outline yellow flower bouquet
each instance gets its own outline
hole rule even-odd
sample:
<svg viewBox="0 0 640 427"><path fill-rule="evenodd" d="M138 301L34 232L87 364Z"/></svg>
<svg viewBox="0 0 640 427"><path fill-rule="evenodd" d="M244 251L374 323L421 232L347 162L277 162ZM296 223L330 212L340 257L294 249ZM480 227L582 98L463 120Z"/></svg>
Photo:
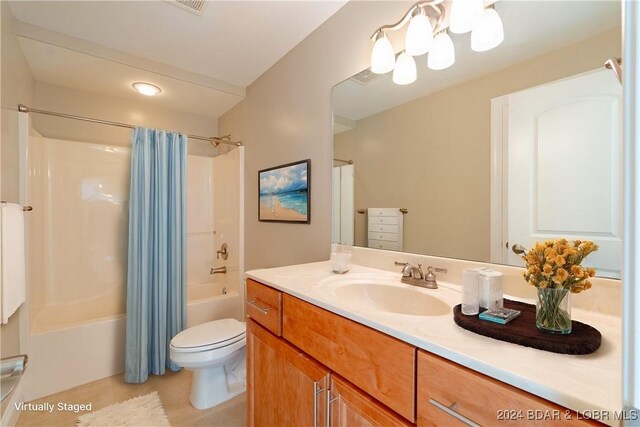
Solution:
<svg viewBox="0 0 640 427"><path fill-rule="evenodd" d="M592 241L587 241L560 239L538 243L523 255L526 266L524 277L529 284L538 288L538 292L536 304L536 324L539 329L549 332L566 334L571 332L571 323L569 293L579 293L592 287L589 279L597 274L594 268L580 266L583 260L591 253L597 250L598 246Z"/></svg>

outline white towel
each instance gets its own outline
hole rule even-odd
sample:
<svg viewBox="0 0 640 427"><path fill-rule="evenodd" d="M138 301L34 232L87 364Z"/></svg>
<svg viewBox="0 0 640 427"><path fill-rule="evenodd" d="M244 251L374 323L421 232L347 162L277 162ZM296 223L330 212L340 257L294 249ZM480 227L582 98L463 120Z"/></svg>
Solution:
<svg viewBox="0 0 640 427"><path fill-rule="evenodd" d="M25 244L24 215L22 206L16 204L2 203L0 207L0 246L1 280L0 286L1 302L1 318L3 324L7 323L10 317L25 300Z"/></svg>

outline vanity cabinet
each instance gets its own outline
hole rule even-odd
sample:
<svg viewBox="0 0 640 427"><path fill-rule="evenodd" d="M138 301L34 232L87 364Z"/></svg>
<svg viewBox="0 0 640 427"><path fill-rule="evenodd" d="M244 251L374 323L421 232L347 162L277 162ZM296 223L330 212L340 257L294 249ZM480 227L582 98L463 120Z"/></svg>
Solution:
<svg viewBox="0 0 640 427"><path fill-rule="evenodd" d="M247 425L258 427L316 427L413 426L415 422L418 427L469 425L501 426L506 425L548 426L565 425L589 426L602 425L594 421L579 419L575 413L536 396L410 345L400 340L249 279L247 283Z"/></svg>

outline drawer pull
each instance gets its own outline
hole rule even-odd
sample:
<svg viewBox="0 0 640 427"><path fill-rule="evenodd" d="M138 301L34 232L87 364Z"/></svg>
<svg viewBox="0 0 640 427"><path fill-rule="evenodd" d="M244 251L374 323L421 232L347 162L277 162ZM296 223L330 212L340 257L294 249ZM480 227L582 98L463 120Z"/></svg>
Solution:
<svg viewBox="0 0 640 427"><path fill-rule="evenodd" d="M332 399L331 394L331 390L327 388L326 399L326 427L330 427L331 425L331 407L332 403L339 399L339 396L333 397Z"/></svg>
<svg viewBox="0 0 640 427"><path fill-rule="evenodd" d="M314 381L313 384L313 427L318 427L318 396L325 390L321 387L319 387L320 381Z"/></svg>
<svg viewBox="0 0 640 427"><path fill-rule="evenodd" d="M269 310L270 310L270 307L264 308L263 308L258 305L257 304L255 300L249 300L251 301L247 301L247 302L262 313L262 314L267 315Z"/></svg>
<svg viewBox="0 0 640 427"><path fill-rule="evenodd" d="M468 418L460 414L454 410L457 405L455 402L450 406L448 407L433 399L433 398L429 398L429 403L465 424L471 427L481 427L481 426Z"/></svg>
<svg viewBox="0 0 640 427"><path fill-rule="evenodd" d="M314 381L313 386L313 427L318 427L318 395L322 393L324 391L323 388L319 388L319 381Z"/></svg>

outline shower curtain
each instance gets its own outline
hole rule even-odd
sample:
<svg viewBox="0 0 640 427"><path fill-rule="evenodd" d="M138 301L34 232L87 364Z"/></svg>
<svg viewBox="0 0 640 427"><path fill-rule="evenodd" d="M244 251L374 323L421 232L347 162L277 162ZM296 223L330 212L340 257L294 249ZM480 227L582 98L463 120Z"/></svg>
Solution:
<svg viewBox="0 0 640 427"><path fill-rule="evenodd" d="M131 151L131 173L129 219L126 336L125 361L125 382L138 383L146 381L149 373L163 375L166 367L175 371L180 368L169 359L169 344L172 337L185 328L186 322L186 155L187 139L186 135L154 129L138 128L132 130Z"/></svg>

